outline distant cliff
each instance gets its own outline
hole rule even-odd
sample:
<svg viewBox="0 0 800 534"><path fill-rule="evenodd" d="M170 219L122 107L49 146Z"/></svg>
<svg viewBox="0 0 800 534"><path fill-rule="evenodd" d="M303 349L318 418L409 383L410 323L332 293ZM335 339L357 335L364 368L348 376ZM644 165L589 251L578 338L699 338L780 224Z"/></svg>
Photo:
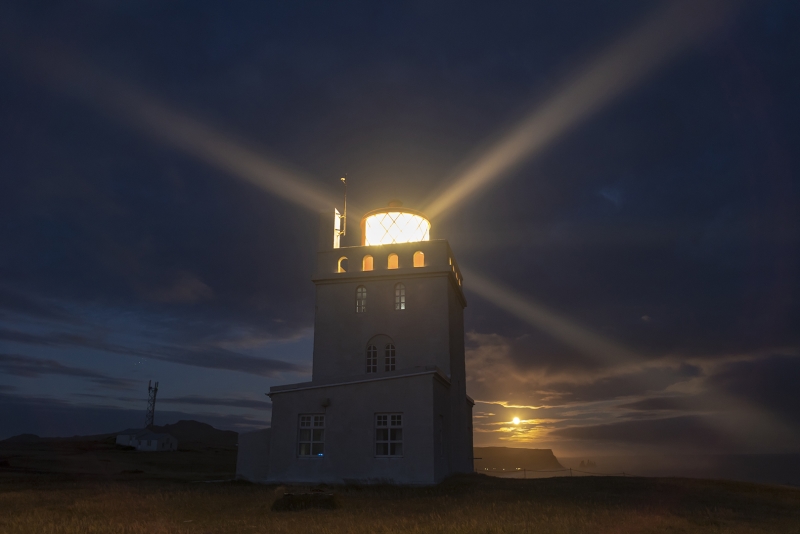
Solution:
<svg viewBox="0 0 800 534"><path fill-rule="evenodd" d="M529 470L540 470L563 469L563 467L556 458L551 449L539 449L496 447L474 447L474 467L477 472L493 471L513 471L518 468Z"/></svg>

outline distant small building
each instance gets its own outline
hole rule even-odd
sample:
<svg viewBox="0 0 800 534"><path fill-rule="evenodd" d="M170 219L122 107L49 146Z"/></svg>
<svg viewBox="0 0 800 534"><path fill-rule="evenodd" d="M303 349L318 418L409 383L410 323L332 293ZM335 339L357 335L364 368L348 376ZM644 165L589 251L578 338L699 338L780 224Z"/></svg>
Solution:
<svg viewBox="0 0 800 534"><path fill-rule="evenodd" d="M159 451L163 452L170 451L176 451L178 447L178 440L169 434L161 433L155 433L147 429L127 429L116 436L116 445L129 446L133 447L138 451Z"/></svg>

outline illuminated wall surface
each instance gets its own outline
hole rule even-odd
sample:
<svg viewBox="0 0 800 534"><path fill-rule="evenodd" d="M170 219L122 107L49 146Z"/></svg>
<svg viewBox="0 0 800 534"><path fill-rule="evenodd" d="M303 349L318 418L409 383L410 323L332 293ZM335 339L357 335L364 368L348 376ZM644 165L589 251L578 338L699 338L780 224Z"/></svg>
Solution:
<svg viewBox="0 0 800 534"><path fill-rule="evenodd" d="M398 211L379 213L368 216L364 221L364 246L376 245L424 241L430 240L430 222L420 215Z"/></svg>

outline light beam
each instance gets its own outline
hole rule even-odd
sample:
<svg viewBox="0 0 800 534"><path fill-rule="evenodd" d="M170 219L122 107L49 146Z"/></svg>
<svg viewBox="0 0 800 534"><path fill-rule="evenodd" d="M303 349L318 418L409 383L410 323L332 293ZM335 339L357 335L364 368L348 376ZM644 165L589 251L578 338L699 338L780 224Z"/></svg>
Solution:
<svg viewBox="0 0 800 534"><path fill-rule="evenodd" d="M497 142L480 154L423 210L431 219L438 218L491 184L506 176L512 169L539 152L612 100L632 88L660 66L697 42L730 19L742 2L735 0L684 1L668 2L632 32L608 48L583 71L567 83L548 100L528 114Z"/></svg>
<svg viewBox="0 0 800 534"><path fill-rule="evenodd" d="M461 266L461 272L467 282L469 290L534 327L589 356L610 366L617 365L637 366L647 362L644 357L619 344L604 338L534 301L520 297L518 293ZM706 384L713 398L699 403L697 409L707 413L720 413L720 409L728 413L712 420L715 427L729 436L752 448L756 447L759 437L770 432L777 432L783 442L795 446L800 443L800 432L789 422L770 412L743 399ZM752 430L747 436L742 434L743 428Z"/></svg>
<svg viewBox="0 0 800 534"><path fill-rule="evenodd" d="M485 299L529 324L545 332L567 345L577 349L583 353L608 363L615 364L638 361L640 357L628 349L593 333L554 311L529 299L520 297L519 293L461 267L462 275L468 284L468 288Z"/></svg>
<svg viewBox="0 0 800 534"><path fill-rule="evenodd" d="M65 92L100 110L120 124L133 128L151 138L200 160L232 176L255 186L271 194L305 208L317 211L331 207L335 202L304 175L263 155L232 136L223 133L207 124L186 115L147 93L110 76L72 56L53 49L41 48L29 50L21 66L52 87Z"/></svg>

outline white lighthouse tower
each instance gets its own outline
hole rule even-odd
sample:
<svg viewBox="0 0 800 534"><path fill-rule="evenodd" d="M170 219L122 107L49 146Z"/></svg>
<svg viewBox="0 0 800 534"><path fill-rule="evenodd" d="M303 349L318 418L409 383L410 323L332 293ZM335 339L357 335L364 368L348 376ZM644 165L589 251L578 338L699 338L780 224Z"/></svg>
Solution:
<svg viewBox="0 0 800 534"><path fill-rule="evenodd" d="M447 240L430 240L430 222L420 213L393 202L388 207L368 212L361 221L361 246L339 247L339 213L323 215L315 276L316 300L312 382L271 387L269 395L273 403L272 426L266 445L265 481L314 483L385 482L404 484L433 484L454 473L473 472L472 429L472 400L466 395L463 311L466 305L460 272Z"/></svg>

